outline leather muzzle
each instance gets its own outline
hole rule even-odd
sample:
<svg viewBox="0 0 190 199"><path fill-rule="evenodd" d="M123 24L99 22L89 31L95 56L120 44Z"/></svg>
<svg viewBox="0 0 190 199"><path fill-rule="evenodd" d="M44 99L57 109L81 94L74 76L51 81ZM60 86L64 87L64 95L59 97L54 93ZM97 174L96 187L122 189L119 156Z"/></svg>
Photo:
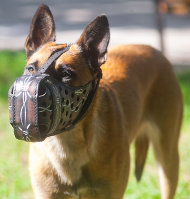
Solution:
<svg viewBox="0 0 190 199"><path fill-rule="evenodd" d="M48 74L45 73L47 68L53 63L51 62L58 57L58 53L56 56L54 55L53 59L48 60L49 63L45 63L41 69L42 73L38 71L33 74L24 75L17 79L11 87L9 91L9 110L10 122L14 129L14 133L16 138L22 140L34 142L39 141L43 141L47 137L58 134L70 129L85 116L92 102L99 84L101 73L94 79L85 85L80 87L71 87L66 85L62 82L55 79Z"/></svg>

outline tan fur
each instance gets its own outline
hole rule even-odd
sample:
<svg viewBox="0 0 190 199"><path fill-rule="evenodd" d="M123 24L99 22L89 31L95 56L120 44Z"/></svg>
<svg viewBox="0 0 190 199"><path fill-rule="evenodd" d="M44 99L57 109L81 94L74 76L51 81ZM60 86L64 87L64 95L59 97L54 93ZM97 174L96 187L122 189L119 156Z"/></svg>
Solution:
<svg viewBox="0 0 190 199"><path fill-rule="evenodd" d="M179 163L178 142L183 109L181 92L171 65L160 52L148 46L140 45L124 45L113 48L108 53L108 61L104 64L110 36L108 19L105 15L100 15L87 26L77 42L71 46L69 50L60 56L51 66L51 75L58 80L70 86L81 86L95 78L101 65L103 75L95 99L86 115L73 129L51 137L40 143L31 143L30 148L30 170L35 199L122 199L128 181L130 162L129 146L134 140L136 149L136 177L140 181L150 141L153 145L159 169L162 199L174 199L178 178ZM25 44L25 48L27 56L27 64L33 63L34 71L38 70L48 59L55 50L65 47L66 44L56 45L55 40L55 26L52 14L47 5L41 5L34 16L31 24L30 31Z"/></svg>
<svg viewBox="0 0 190 199"><path fill-rule="evenodd" d="M38 143L32 143L30 146L30 169L33 187L35 192L36 199L66 199L121 199L126 188L130 165L129 146L133 141L142 135L152 143L154 147L156 156L159 163L162 179L161 185L162 191L162 199L172 199L174 195L177 184L178 174L178 143L179 133L182 116L182 98L178 83L170 63L164 58L160 52L148 46L140 45L122 45L109 50L106 64L102 65L103 76L95 99L89 111L84 119L76 125L74 129L52 137L47 138L44 142ZM75 43L68 52L61 56L56 62L55 69L59 67L60 63L66 63L80 75L80 80L73 82L73 86L82 85L89 81L92 77L88 67L80 51L80 47ZM40 65L48 59L52 50L59 47L53 41L45 45L30 57L28 63L38 60ZM137 152L137 165L141 165L146 156L142 158L140 151ZM138 150L142 150L138 146L136 141ZM142 145L142 149L148 145Z"/></svg>

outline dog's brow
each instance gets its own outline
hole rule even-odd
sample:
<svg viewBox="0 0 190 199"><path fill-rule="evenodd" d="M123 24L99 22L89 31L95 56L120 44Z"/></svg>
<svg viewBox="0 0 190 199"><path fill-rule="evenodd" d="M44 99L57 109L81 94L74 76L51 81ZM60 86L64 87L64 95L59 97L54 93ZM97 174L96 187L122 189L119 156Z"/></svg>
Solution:
<svg viewBox="0 0 190 199"><path fill-rule="evenodd" d="M58 65L58 68L66 70L68 70L69 67L69 70L73 71L75 70L71 67L70 66L69 64L61 63Z"/></svg>
<svg viewBox="0 0 190 199"><path fill-rule="evenodd" d="M40 61L37 60L33 62L30 64L36 67L37 65L38 67L38 62Z"/></svg>

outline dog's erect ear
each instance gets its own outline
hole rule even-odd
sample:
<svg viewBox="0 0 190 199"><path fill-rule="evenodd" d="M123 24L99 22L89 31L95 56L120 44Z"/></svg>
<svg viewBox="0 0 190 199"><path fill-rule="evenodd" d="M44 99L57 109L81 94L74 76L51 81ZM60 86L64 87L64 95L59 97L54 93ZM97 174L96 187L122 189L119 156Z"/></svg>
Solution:
<svg viewBox="0 0 190 199"><path fill-rule="evenodd" d="M51 41L55 41L55 25L53 17L51 12L47 5L41 5L36 12L32 20L32 22L30 28L30 32L26 40L25 44L25 48L27 56L28 57L41 45L47 42Z"/></svg>
<svg viewBox="0 0 190 199"><path fill-rule="evenodd" d="M106 60L107 47L109 43L110 36L109 25L107 17L104 15L100 15L93 21L89 24L83 32L80 38L77 42L82 48L85 54L87 59L90 66L96 68L101 66Z"/></svg>

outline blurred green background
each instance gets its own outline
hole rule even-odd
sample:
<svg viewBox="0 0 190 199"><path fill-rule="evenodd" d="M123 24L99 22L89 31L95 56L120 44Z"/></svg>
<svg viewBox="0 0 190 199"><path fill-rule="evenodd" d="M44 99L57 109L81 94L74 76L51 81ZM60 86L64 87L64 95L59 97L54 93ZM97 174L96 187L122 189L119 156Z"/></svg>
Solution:
<svg viewBox="0 0 190 199"><path fill-rule="evenodd" d="M25 63L25 56L24 51L0 51L0 150L0 198L7 199L29 199L33 198L29 177L28 164L28 143L16 140L14 137L12 127L9 125L7 97L8 89L15 79L22 74ZM190 193L190 174L189 170L190 160L190 144L189 146L190 134L189 132L190 128L190 94L189 90L190 86L190 72L186 71L187 72L181 72L177 74L183 94L184 100L184 115L183 124L181 132L180 145L180 151L181 161L179 185L177 190L176 199L189 199ZM135 199L142 199L149 198L158 199L160 198L159 183L157 172L157 166L153 154L152 149L149 151L148 158L141 182L137 183L134 176L133 146L131 152L132 159L130 177L128 187L126 191L126 198Z"/></svg>
<svg viewBox="0 0 190 199"><path fill-rule="evenodd" d="M179 147L181 160L179 185L177 190L175 199L190 199L190 143L190 121L190 52L190 7L186 6L187 9L178 15L169 6L167 9L167 2L171 2L175 0L145 0L60 0L51 1L47 0L38 1L30 0L7 0L0 2L0 199L32 199L33 197L28 168L28 143L16 140L13 134L13 129L9 124L7 95L8 89L15 79L22 74L25 64L25 55L23 49L25 40L29 30L29 26L35 11L41 3L45 3L49 5L55 19L56 25L57 43L75 42L79 37L84 27L94 18L102 13L107 13L111 29L111 34L110 47L119 44L128 44L135 43L148 44L159 49L162 49L167 58L174 64L175 70L183 93L184 101L184 115ZM132 145L131 150L131 166L129 183L126 191L125 198L134 199L160 199L159 181L157 173L157 166L152 149L149 150L148 157L141 182L137 183L134 176L134 149ZM178 0L183 3L189 0ZM159 2L162 4L155 4Z"/></svg>

